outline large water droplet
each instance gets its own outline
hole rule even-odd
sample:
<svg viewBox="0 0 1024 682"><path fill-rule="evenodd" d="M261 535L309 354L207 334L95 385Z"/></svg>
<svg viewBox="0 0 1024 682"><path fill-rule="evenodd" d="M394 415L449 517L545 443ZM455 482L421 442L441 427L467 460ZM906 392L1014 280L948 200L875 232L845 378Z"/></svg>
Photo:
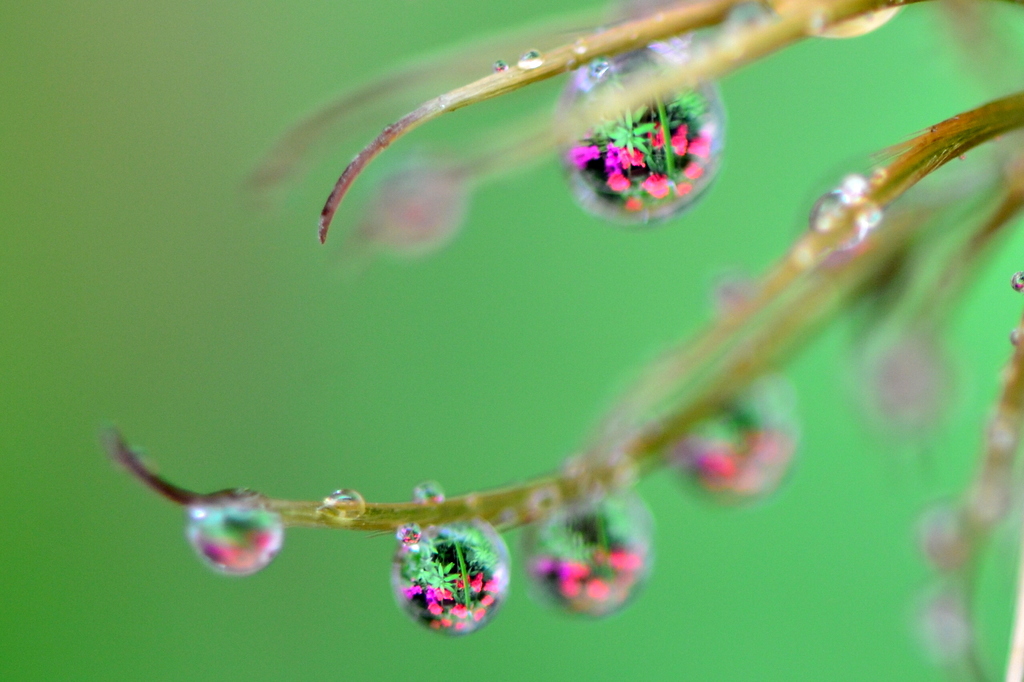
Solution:
<svg viewBox="0 0 1024 682"><path fill-rule="evenodd" d="M893 7L870 12L832 25L828 27L820 26L812 32L821 37L842 39L847 38L858 37L874 31L887 23L894 18L901 8Z"/></svg>
<svg viewBox="0 0 1024 682"><path fill-rule="evenodd" d="M604 498L560 509L544 521L526 528L523 537L524 555L534 594L542 601L571 612L594 616L603 616L617 611L636 595L645 582L653 564L652 533L652 519L644 502L632 490Z"/></svg>
<svg viewBox="0 0 1024 682"><path fill-rule="evenodd" d="M425 504L434 504L444 502L445 496L443 489L439 483L431 480L423 482L414 487L413 492L413 500L418 503Z"/></svg>
<svg viewBox="0 0 1024 682"><path fill-rule="evenodd" d="M410 545L400 542L392 565L392 585L398 605L415 621L433 630L453 635L467 634L479 629L491 620L507 596L509 580L509 560L507 547L499 534L487 522L477 521L428 527L423 533L418 543Z"/></svg>
<svg viewBox="0 0 1024 682"><path fill-rule="evenodd" d="M584 209L596 215L621 222L634 223L663 220L678 214L695 203L712 182L720 165L724 127L724 115L717 89L712 85L702 85L694 90L678 93L595 125L583 137L563 152L562 158L574 196ZM560 111L568 112L657 72L685 61L686 53L683 41L672 41L607 59L601 58L574 72L561 100Z"/></svg>
<svg viewBox="0 0 1024 682"><path fill-rule="evenodd" d="M714 500L727 504L742 503L763 497L777 490L791 468L798 440L798 431L793 413L793 396L791 387L779 377L771 377L752 386L749 392L715 418L705 421L677 443L669 453L669 463Z"/></svg>
<svg viewBox="0 0 1024 682"><path fill-rule="evenodd" d="M202 559L212 567L224 573L239 576L252 574L266 567L282 547L284 530L282 521L277 513L241 502L230 501L222 504L207 504L191 506L187 509L186 537Z"/></svg>
<svg viewBox="0 0 1024 682"><path fill-rule="evenodd" d="M522 55L518 61L518 66L523 69L530 70L540 67L544 62L542 54L536 50L529 50Z"/></svg>

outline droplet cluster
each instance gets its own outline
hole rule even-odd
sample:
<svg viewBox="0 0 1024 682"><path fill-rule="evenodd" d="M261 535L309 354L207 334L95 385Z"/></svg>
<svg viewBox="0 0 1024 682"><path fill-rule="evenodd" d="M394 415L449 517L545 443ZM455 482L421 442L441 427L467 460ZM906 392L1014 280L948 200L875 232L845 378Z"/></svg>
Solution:
<svg viewBox="0 0 1024 682"><path fill-rule="evenodd" d="M509 581L509 560L507 546L495 530L483 520L425 528L416 543L408 543L401 537L393 562L392 585L395 597L401 609L417 622L433 630L452 635L468 634L481 628L491 620L507 596Z"/></svg>
<svg viewBox="0 0 1024 682"><path fill-rule="evenodd" d="M221 504L206 504L187 507L186 535L189 542L204 561L213 568L226 574L242 576L252 574L266 567L280 550L283 542L284 529L280 516L271 511L239 501L231 501Z"/></svg>
<svg viewBox="0 0 1024 682"><path fill-rule="evenodd" d="M527 567L534 593L543 601L570 612L593 616L603 616L617 611L636 595L649 574L653 561L651 516L642 500L631 491L557 510L545 520L525 529L523 541Z"/></svg>
<svg viewBox="0 0 1024 682"><path fill-rule="evenodd" d="M720 415L701 424L674 446L668 454L670 464L714 500L723 503L741 503L759 498L776 491L791 468L798 440L798 431L792 413L792 399L788 384L776 378L754 385L748 394L724 410Z"/></svg>
<svg viewBox="0 0 1024 682"><path fill-rule="evenodd" d="M588 130L585 136L563 151L562 158L574 195L583 208L594 214L621 222L641 223L666 219L686 209L708 188L719 168L723 141L724 115L716 87L703 85L693 90L684 91L623 113L614 119L601 121ZM570 112L667 67L685 60L686 54L680 42L657 44L609 59L599 58L575 72L563 96L560 107L563 112Z"/></svg>

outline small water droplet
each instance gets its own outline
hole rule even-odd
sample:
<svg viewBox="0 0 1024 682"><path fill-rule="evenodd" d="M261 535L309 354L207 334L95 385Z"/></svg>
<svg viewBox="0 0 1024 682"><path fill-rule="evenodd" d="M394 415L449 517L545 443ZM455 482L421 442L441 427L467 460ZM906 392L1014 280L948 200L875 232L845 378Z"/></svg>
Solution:
<svg viewBox="0 0 1024 682"><path fill-rule="evenodd" d="M1024 271L1017 271L1011 278L1011 286L1013 290L1019 292L1024 291Z"/></svg>
<svg viewBox="0 0 1024 682"><path fill-rule="evenodd" d="M535 69L543 65L544 61L542 54L536 50L529 50L521 56L518 62L519 67L525 70L530 70Z"/></svg>
<svg viewBox="0 0 1024 682"><path fill-rule="evenodd" d="M493 71L496 73L500 73L508 71L510 67L506 61L502 60L496 60L493 65Z"/></svg>
<svg viewBox="0 0 1024 682"><path fill-rule="evenodd" d="M918 526L918 542L922 552L929 562L940 571L953 571L964 565L969 558L970 550L964 518L958 506L945 502L936 505L926 511L922 516Z"/></svg>
<svg viewBox="0 0 1024 682"><path fill-rule="evenodd" d="M956 588L948 587L927 597L920 608L919 623L919 631L922 643L929 657L937 664L946 666L960 661L968 654L973 636L966 602L962 594Z"/></svg>
<svg viewBox="0 0 1024 682"><path fill-rule="evenodd" d="M604 77L608 72L612 64L607 59L599 57L591 61L588 66L590 78L596 81Z"/></svg>
<svg viewBox="0 0 1024 682"><path fill-rule="evenodd" d="M871 173L870 180L871 187L877 187L886 181L889 175L887 168L883 167L878 167Z"/></svg>
<svg viewBox="0 0 1024 682"><path fill-rule="evenodd" d="M718 416L699 425L673 447L669 454L669 464L715 501L727 504L744 503L761 498L776 491L792 467L798 439L798 431L795 420L791 387L779 377L770 377L752 386L748 393Z"/></svg>
<svg viewBox="0 0 1024 682"><path fill-rule="evenodd" d="M266 567L280 550L283 542L284 528L281 518L277 513L258 507L236 502L190 506L187 510L186 536L189 542L203 560L212 567L226 574L242 576L254 573Z"/></svg>
<svg viewBox="0 0 1024 682"><path fill-rule="evenodd" d="M863 175L857 174L850 174L844 178L838 190L841 196L843 203L850 205L854 204L862 200L868 191L870 186L868 181Z"/></svg>
<svg viewBox="0 0 1024 682"><path fill-rule="evenodd" d="M361 516L365 511L366 504L364 499L360 493L354 490L346 489L339 489L324 498L319 508L320 511L328 511L338 514L343 514L349 518Z"/></svg>
<svg viewBox="0 0 1024 682"><path fill-rule="evenodd" d="M422 533L420 526L414 522L400 526L396 531L396 538L404 545L409 546L416 545L420 540Z"/></svg>
<svg viewBox="0 0 1024 682"><path fill-rule="evenodd" d="M401 609L415 621L432 630L450 635L461 635L473 632L490 622L507 596L509 581L509 560L507 547L499 534L486 521L474 521L427 527L415 545L408 545L400 540L392 565L392 587L397 602Z"/></svg>
<svg viewBox="0 0 1024 682"><path fill-rule="evenodd" d="M439 483L431 480L423 482L416 486L413 491L413 501L422 504L437 504L445 501L445 495L443 490Z"/></svg>
<svg viewBox="0 0 1024 682"><path fill-rule="evenodd" d="M711 184L720 165L723 145L724 114L716 87L705 83L692 90L679 92L635 109L595 126L562 153L562 159L574 197L585 210L596 215L625 223L644 223L660 221L675 216L695 204ZM621 84L682 63L687 54L679 41L655 43L647 48L611 57L592 60L589 65L575 71L562 96L559 110L571 116L580 108L599 101Z"/></svg>
<svg viewBox="0 0 1024 682"><path fill-rule="evenodd" d="M652 518L644 502L631 490L604 498L561 509L542 522L526 528L523 537L524 554L533 594L540 601L571 612L596 617L608 615L622 608L637 594L649 575L653 562L652 535Z"/></svg>
<svg viewBox="0 0 1024 682"><path fill-rule="evenodd" d="M577 55L581 56L586 54L588 50L588 47L585 42L581 39L577 39L573 46L573 52Z"/></svg>
<svg viewBox="0 0 1024 682"><path fill-rule="evenodd" d="M809 218L809 225L812 230L823 233L831 231L838 225L845 211L846 204L840 191L834 190L821 196L812 207Z"/></svg>
<svg viewBox="0 0 1024 682"><path fill-rule="evenodd" d="M1011 332L1009 337L1011 344L1015 346L1019 345L1020 337L1020 332L1018 328L1014 328Z"/></svg>

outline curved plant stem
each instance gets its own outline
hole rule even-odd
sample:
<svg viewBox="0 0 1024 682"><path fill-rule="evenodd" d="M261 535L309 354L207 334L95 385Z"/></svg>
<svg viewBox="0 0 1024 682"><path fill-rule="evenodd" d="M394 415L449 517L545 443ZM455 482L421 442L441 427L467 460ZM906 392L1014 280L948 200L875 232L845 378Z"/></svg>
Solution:
<svg viewBox="0 0 1024 682"><path fill-rule="evenodd" d="M869 233L856 249L844 249L838 262L828 258L855 237L855 205L830 232L807 232L756 288L752 299L715 323L696 341L673 352L659 369L671 368L667 378L659 372L652 385L644 385L632 393L640 415L657 403L661 413L642 422L624 438L599 441L592 450L602 455L585 458L578 466L515 486L451 498L439 504L401 503L341 503L329 510L319 502L252 498L281 515L286 525L380 531L392 530L405 523L428 525L482 518L499 527L510 527L538 519L560 505L631 484L637 475L659 465L662 451L703 419L715 414L758 376L774 367L841 309L841 305L873 282L912 239L925 221L919 213L892 211L881 227ZM939 166L993 137L1024 125L1024 93L1019 93L956 116L888 152L896 158L875 173L875 183L864 200L885 207ZM198 495L169 483L144 466L114 431L104 441L112 457L149 488L178 504L189 504L232 494ZM1024 415L1018 390L1024 387L1024 375L1016 374L1005 392L1003 418L1015 429ZM674 399L681 384L689 386L686 393Z"/></svg>
<svg viewBox="0 0 1024 682"><path fill-rule="evenodd" d="M691 3L683 3L655 14L598 31L546 52L539 67L529 68L514 65L507 71L493 74L429 100L387 127L355 156L339 177L322 210L319 223L319 239L323 242L339 205L355 180L368 164L396 140L416 128L444 114L503 95L569 71L596 56L612 56L644 47L652 42L720 23L726 18L730 9L743 0L701 0ZM806 34L811 18L823 26L881 7L906 3L877 0L837 0L827 3L807 5L787 1L775 5L782 18L746 29L742 39L730 45L727 58L719 69L700 74L702 78L712 78L764 54L780 49ZM635 98L634 106L653 100L664 92L659 80L653 87L658 91ZM694 81L688 74L682 81L683 86ZM614 111L634 108L618 106ZM680 89L677 85L666 90Z"/></svg>

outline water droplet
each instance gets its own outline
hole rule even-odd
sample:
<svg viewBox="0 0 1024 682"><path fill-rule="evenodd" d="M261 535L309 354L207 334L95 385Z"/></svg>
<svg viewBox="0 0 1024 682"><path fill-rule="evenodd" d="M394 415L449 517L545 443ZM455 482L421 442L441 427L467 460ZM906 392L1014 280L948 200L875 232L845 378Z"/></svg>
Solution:
<svg viewBox="0 0 1024 682"><path fill-rule="evenodd" d="M1020 333L1018 328L1014 328L1010 334L1010 341L1012 345L1017 346L1020 340Z"/></svg>
<svg viewBox="0 0 1024 682"><path fill-rule="evenodd" d="M280 516L276 513L259 507L237 502L227 502L222 504L210 504L191 506L187 509L186 537L202 559L212 567L226 574L243 576L257 572L268 565L282 547L284 528Z"/></svg>
<svg viewBox="0 0 1024 682"><path fill-rule="evenodd" d="M1024 291L1024 271L1018 271L1012 276L1011 281L1011 286L1013 290L1019 292Z"/></svg>
<svg viewBox="0 0 1024 682"><path fill-rule="evenodd" d="M420 526L414 522L400 526L396 531L396 538L404 545L409 546L416 545L420 540L422 533Z"/></svg>
<svg viewBox="0 0 1024 682"><path fill-rule="evenodd" d="M860 201L864 198L870 187L868 180L863 175L857 174L850 174L844 178L838 190L841 199L844 204L851 205Z"/></svg>
<svg viewBox="0 0 1024 682"><path fill-rule="evenodd" d="M445 501L445 494L440 484L435 481L425 481L416 486L413 491L413 500L418 503L425 504L437 504Z"/></svg>
<svg viewBox="0 0 1024 682"><path fill-rule="evenodd" d="M837 226L846 209L846 205L841 192L836 189L821 196L813 206L809 218L809 224L812 230L820 232L829 232Z"/></svg>
<svg viewBox="0 0 1024 682"><path fill-rule="evenodd" d="M859 374L864 382L866 403L871 414L882 424L900 434L914 436L936 425L940 420L948 404L952 379L950 364L942 346L932 335L912 330L904 330L895 335L885 334L865 340L868 345L863 353L865 363Z"/></svg>
<svg viewBox="0 0 1024 682"><path fill-rule="evenodd" d="M798 439L798 431L793 414L793 396L791 387L779 377L771 377L752 386L748 393L716 417L699 425L673 447L669 454L669 463L716 502L731 504L753 501L775 492L791 469Z"/></svg>
<svg viewBox="0 0 1024 682"><path fill-rule="evenodd" d="M813 33L821 37L836 39L858 37L874 31L889 22L900 11L900 6L873 11L835 24L826 28L823 21Z"/></svg>
<svg viewBox="0 0 1024 682"><path fill-rule="evenodd" d="M320 511L328 511L338 514L342 514L349 518L361 516L365 511L366 505L365 501L360 493L354 490L346 489L339 489L324 498L319 508Z"/></svg>
<svg viewBox="0 0 1024 682"><path fill-rule="evenodd" d="M559 489L553 485L549 485L536 489L530 496L528 504L532 518L539 518L545 516L553 510L559 502L561 497Z"/></svg>
<svg viewBox="0 0 1024 682"><path fill-rule="evenodd" d="M653 566L652 521L646 505L634 492L629 491L559 510L545 520L525 529L523 538L524 554L533 594L540 600L571 612L597 617L616 612L640 591Z"/></svg>
<svg viewBox="0 0 1024 682"><path fill-rule="evenodd" d="M608 72L611 67L611 63L606 58L597 58L592 60L587 67L591 79L596 81L604 77Z"/></svg>
<svg viewBox="0 0 1024 682"><path fill-rule="evenodd" d="M417 622L433 630L451 635L461 635L476 631L491 620L507 596L509 581L509 560L507 547L501 537L488 523L477 521L427 527L416 545L399 544L392 564L392 587L399 607Z"/></svg>
<svg viewBox="0 0 1024 682"><path fill-rule="evenodd" d="M508 63L502 60L496 60L493 65L493 70L495 73L499 73L507 71L510 69Z"/></svg>
<svg viewBox="0 0 1024 682"><path fill-rule="evenodd" d="M467 209L469 193L465 174L435 159L413 159L397 169L380 182L356 233L358 239L397 254L409 256L422 256L443 246L455 235L462 223Z"/></svg>
<svg viewBox="0 0 1024 682"><path fill-rule="evenodd" d="M948 587L927 597L920 608L919 617L919 631L922 643L930 658L938 665L949 665L960 661L968 654L973 636L968 609L963 595L956 588Z"/></svg>
<svg viewBox="0 0 1024 682"><path fill-rule="evenodd" d="M941 503L932 507L922 515L918 528L918 540L922 553L935 568L941 571L953 571L963 566L968 559L970 550L963 516L958 506L948 503Z"/></svg>
<svg viewBox="0 0 1024 682"><path fill-rule="evenodd" d="M581 56L586 54L588 48L585 42L581 39L578 39L574 42L573 49L574 54Z"/></svg>
<svg viewBox="0 0 1024 682"><path fill-rule="evenodd" d="M518 62L519 67L525 70L531 70L540 67L544 62L542 54L536 50L529 50L521 56Z"/></svg>
<svg viewBox="0 0 1024 682"><path fill-rule="evenodd" d="M717 89L709 84L672 95L596 125L561 154L573 194L580 205L590 213L624 223L645 223L667 219L691 207L707 189L716 175L721 161L724 127L724 115ZM645 75L680 63L686 58L678 41L655 45L608 59L598 59L575 71L562 97L559 110L568 114Z"/></svg>
<svg viewBox="0 0 1024 682"><path fill-rule="evenodd" d="M858 231L857 238L858 242L863 241L869 234L873 230L881 223L883 214L880 208L873 202L868 201L862 204L858 209L855 218L855 225Z"/></svg>

